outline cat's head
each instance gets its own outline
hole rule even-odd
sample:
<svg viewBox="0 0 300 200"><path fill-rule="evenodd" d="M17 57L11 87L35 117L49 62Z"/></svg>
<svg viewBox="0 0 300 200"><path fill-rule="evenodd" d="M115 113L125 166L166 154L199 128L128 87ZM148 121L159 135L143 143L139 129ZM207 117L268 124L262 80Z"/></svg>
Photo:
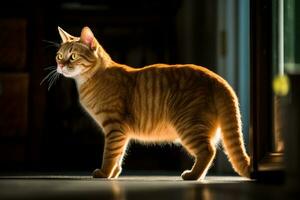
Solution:
<svg viewBox="0 0 300 200"><path fill-rule="evenodd" d="M62 74L66 77L77 77L80 75L82 75L89 70L94 67L105 63L105 59L109 59L109 57L104 50L100 45L94 36L91 30L87 26L82 29L80 37L76 37L71 35L62 29L63 28L58 27L58 31L62 40L61 46L57 52L56 58L57 66L57 72Z"/></svg>

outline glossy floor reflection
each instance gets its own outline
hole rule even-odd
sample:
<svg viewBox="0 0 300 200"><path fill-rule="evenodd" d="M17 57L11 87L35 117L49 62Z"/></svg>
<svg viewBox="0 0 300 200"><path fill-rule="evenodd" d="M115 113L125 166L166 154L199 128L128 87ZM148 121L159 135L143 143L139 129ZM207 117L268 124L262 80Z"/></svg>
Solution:
<svg viewBox="0 0 300 200"><path fill-rule="evenodd" d="M218 176L214 177L210 176L203 181L182 181L178 176L125 176L121 177L117 180L94 179L89 176L5 176L0 177L0 199L90 199L106 200L104 199L121 200L134 199L138 200L159 199L170 199L174 200L181 199L187 200L206 199L204 200L219 199L225 200L228 199L277 199L289 199L289 193L285 192L282 186L257 184L257 183L238 177L228 177Z"/></svg>

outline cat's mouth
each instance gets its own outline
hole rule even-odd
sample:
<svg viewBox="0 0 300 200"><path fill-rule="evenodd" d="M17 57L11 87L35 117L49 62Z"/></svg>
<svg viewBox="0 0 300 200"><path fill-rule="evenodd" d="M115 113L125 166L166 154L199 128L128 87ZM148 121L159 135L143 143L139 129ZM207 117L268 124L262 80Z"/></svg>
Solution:
<svg viewBox="0 0 300 200"><path fill-rule="evenodd" d="M62 66L64 67L58 66L57 67L57 72L65 76L66 77L74 77L80 74L81 72L80 68L78 67L71 68L67 66Z"/></svg>
<svg viewBox="0 0 300 200"><path fill-rule="evenodd" d="M62 67L60 66L57 67L57 72L64 75L66 77L72 77L72 71L69 71L67 68L69 67L65 66Z"/></svg>
<svg viewBox="0 0 300 200"><path fill-rule="evenodd" d="M57 72L61 74L63 74L62 68L59 66L57 66Z"/></svg>

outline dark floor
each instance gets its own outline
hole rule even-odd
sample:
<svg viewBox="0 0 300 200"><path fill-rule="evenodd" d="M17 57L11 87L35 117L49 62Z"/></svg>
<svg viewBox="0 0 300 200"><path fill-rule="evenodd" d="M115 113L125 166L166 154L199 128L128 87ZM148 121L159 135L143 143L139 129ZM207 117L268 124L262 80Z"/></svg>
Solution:
<svg viewBox="0 0 300 200"><path fill-rule="evenodd" d="M40 176L37 175L33 176L4 176L0 177L0 200L13 199L70 199L74 200L81 199L92 199L103 200L107 199L120 200L126 200L130 199L143 200L154 199L152 200L167 199L177 200L182 199L186 200L215 199L266 199L297 199L297 192L289 192L284 185L275 185L259 184L254 181L250 181L239 177L221 176L209 176L203 181L183 181L177 176L123 176L116 180L93 179L91 176L54 176L56 175Z"/></svg>

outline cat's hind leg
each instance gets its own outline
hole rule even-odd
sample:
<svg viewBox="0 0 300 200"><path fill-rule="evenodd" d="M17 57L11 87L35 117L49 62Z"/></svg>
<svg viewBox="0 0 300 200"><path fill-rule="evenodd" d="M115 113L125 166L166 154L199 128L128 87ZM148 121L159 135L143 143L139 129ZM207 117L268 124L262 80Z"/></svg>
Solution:
<svg viewBox="0 0 300 200"><path fill-rule="evenodd" d="M181 177L185 180L191 180L204 179L209 168L215 156L216 152L216 150L210 139L209 135L210 135L208 131L206 130L195 130L190 129L180 134L180 137L182 145L186 148L188 152L192 154L195 158L194 164L191 170L187 170L182 173Z"/></svg>

